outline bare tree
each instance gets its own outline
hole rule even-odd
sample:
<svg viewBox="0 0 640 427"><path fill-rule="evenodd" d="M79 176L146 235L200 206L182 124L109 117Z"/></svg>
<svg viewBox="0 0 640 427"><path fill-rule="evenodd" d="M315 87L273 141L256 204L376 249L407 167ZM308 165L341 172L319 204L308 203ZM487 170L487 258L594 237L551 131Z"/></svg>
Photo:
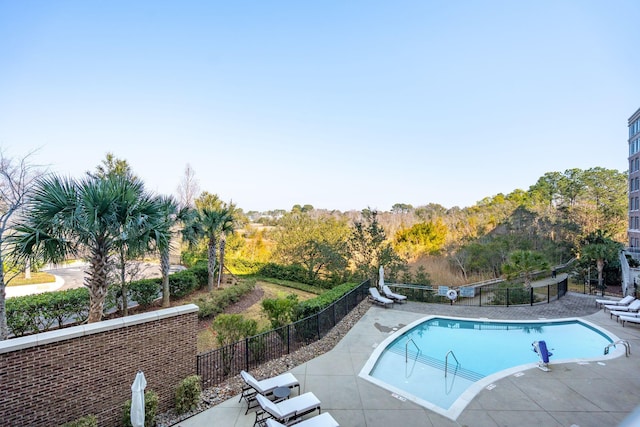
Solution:
<svg viewBox="0 0 640 427"><path fill-rule="evenodd" d="M7 279L4 273L7 261L5 247L7 238L16 216L20 215L21 209L27 200L29 192L36 178L42 175L29 160L32 152L20 158L7 157L0 149L0 341L8 338L8 330L6 308L6 285L15 275Z"/></svg>
<svg viewBox="0 0 640 427"><path fill-rule="evenodd" d="M193 208L195 199L199 196L200 190L199 184L194 171L190 164L187 164L185 168L184 176L177 189L180 201L180 206Z"/></svg>

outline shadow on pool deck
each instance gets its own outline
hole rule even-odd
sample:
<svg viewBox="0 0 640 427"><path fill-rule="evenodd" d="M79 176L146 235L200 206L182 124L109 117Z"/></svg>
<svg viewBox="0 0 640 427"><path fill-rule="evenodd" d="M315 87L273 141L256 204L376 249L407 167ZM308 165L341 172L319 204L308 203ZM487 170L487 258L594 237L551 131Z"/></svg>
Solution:
<svg viewBox="0 0 640 427"><path fill-rule="evenodd" d="M409 303L389 309L373 306L331 351L291 370L301 383L301 392L311 391L322 401L322 412L330 412L342 427L424 426L445 427L453 426L488 427L518 426L523 427L589 427L618 426L640 403L640 360L636 354L640 351L640 327L636 325L623 326L595 307L595 297L569 293L561 299L547 304L517 307L473 307L415 303ZM447 315L459 317L524 320L528 319L580 317L607 330L621 339L629 341L633 354L629 357L624 356L599 362L557 364L551 363L551 373L534 368L522 371L519 376L511 375L493 382L494 387L482 389L454 421L413 403L393 397L391 393L359 377L359 372L377 345L387 338L394 328L399 328L427 315ZM253 425L255 414L251 411L245 416L246 404L236 397L176 425L184 427L215 426L249 427Z"/></svg>

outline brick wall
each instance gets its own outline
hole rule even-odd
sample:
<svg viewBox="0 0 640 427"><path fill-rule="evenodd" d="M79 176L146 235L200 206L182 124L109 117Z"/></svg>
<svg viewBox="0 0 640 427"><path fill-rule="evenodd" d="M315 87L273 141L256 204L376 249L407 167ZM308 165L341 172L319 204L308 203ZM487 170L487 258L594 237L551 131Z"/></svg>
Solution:
<svg viewBox="0 0 640 427"><path fill-rule="evenodd" d="M175 390L180 381L189 375L195 374L197 349L197 305L178 307L13 339L0 342L0 426L56 426L89 414L96 415L100 426L120 426L122 409L126 400L131 398L131 385L138 370L143 370L147 381L147 389L158 393L160 400L159 412L163 412L173 406Z"/></svg>

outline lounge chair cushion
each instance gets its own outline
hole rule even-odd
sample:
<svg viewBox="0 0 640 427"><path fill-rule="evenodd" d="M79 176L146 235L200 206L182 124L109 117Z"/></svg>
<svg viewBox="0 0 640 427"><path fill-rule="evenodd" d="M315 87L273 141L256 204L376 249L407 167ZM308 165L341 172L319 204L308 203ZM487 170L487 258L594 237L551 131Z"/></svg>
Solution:
<svg viewBox="0 0 640 427"><path fill-rule="evenodd" d="M388 285L384 285L383 288L383 292L387 298L388 298L399 301L404 301L408 298L404 295L403 295L395 293L390 289Z"/></svg>
<svg viewBox="0 0 640 427"><path fill-rule="evenodd" d="M310 412L316 409L320 409L320 401L312 392L308 392L301 395L276 403L259 394L256 397L262 409L278 420L282 420L286 421L290 418Z"/></svg>
<svg viewBox="0 0 640 427"><path fill-rule="evenodd" d="M384 305L393 304L393 300L381 296L377 288L369 288L369 291L372 298L374 302L379 303Z"/></svg>
<svg viewBox="0 0 640 427"><path fill-rule="evenodd" d="M268 394L276 388L279 387L294 387L299 386L299 382L295 376L290 373L286 373L270 378L258 381L250 374L242 369L240 374L244 381L253 388L260 394Z"/></svg>
<svg viewBox="0 0 640 427"><path fill-rule="evenodd" d="M339 425L335 419L327 412L321 414L305 420L295 424L296 427L339 427ZM287 426L273 419L267 419L266 422L267 427L285 427Z"/></svg>
<svg viewBox="0 0 640 427"><path fill-rule="evenodd" d="M635 298L633 296L629 295L625 297L616 301L617 300L605 299L596 299L596 304L603 305L627 305L632 302Z"/></svg>
<svg viewBox="0 0 640 427"><path fill-rule="evenodd" d="M636 323L640 323L640 317L624 315L620 315L622 316L619 316L619 320L622 321L623 327L625 322Z"/></svg>
<svg viewBox="0 0 640 427"><path fill-rule="evenodd" d="M610 304L604 305L605 312L607 310L632 311L636 311L640 310L640 300L633 300L630 304L626 305L608 305Z"/></svg>
<svg viewBox="0 0 640 427"><path fill-rule="evenodd" d="M609 306L610 312L610 319L614 316L619 316L622 314L627 314L640 311L640 300L636 300L628 306Z"/></svg>

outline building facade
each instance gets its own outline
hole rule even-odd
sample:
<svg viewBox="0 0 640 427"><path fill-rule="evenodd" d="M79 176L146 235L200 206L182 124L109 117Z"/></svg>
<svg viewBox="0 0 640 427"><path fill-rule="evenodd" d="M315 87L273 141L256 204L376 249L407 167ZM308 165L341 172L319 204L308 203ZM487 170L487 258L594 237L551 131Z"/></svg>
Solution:
<svg viewBox="0 0 640 427"><path fill-rule="evenodd" d="M628 232L629 246L632 252L640 251L640 108L628 120L629 137L628 141L629 149L629 155L628 159L629 163L628 173L629 193L629 219Z"/></svg>

